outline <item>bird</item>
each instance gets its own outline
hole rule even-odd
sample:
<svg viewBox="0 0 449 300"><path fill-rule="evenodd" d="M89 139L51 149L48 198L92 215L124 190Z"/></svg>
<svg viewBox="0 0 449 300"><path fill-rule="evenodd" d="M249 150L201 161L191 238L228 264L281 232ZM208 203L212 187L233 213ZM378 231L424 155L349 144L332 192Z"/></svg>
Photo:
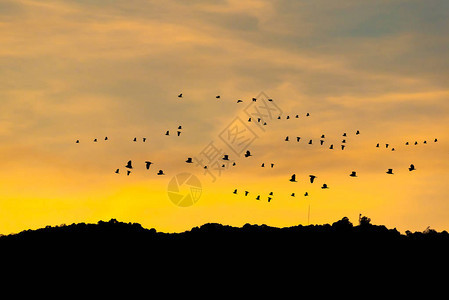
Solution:
<svg viewBox="0 0 449 300"><path fill-rule="evenodd" d="M238 98L237 103L242 103L243 102L240 98L239 100Z"/></svg>
<svg viewBox="0 0 449 300"><path fill-rule="evenodd" d="M169 136L169 130L167 130L165 134L165 135Z"/></svg>
<svg viewBox="0 0 449 300"><path fill-rule="evenodd" d="M414 165L412 163L409 168L409 172L410 171L416 170Z"/></svg>
<svg viewBox="0 0 449 300"><path fill-rule="evenodd" d="M281 116L278 116L277 119L281 119Z"/></svg>
<svg viewBox="0 0 449 300"><path fill-rule="evenodd" d="M79 140L76 140L76 143L79 143Z"/></svg>
<svg viewBox="0 0 449 300"><path fill-rule="evenodd" d="M328 189L328 188L327 184L324 183L321 188L322 189Z"/></svg>
<svg viewBox="0 0 449 300"><path fill-rule="evenodd" d="M380 146L378 142L376 146L377 147L379 147Z"/></svg>
<svg viewBox="0 0 449 300"><path fill-rule="evenodd" d="M329 149L333 149L333 144L331 144L329 148Z"/></svg>
<svg viewBox="0 0 449 300"><path fill-rule="evenodd" d="M271 163L271 168L275 167L274 166L274 163Z"/></svg>
<svg viewBox="0 0 449 300"><path fill-rule="evenodd" d="M346 140L344 139L343 138L342 143L346 143Z"/></svg>
<svg viewBox="0 0 449 300"><path fill-rule="evenodd" d="M300 137L296 137L297 141L298 142L299 142L301 138Z"/></svg>
<svg viewBox="0 0 449 300"><path fill-rule="evenodd" d="M310 116L310 113L306 113L306 116Z"/></svg>
<svg viewBox="0 0 449 300"><path fill-rule="evenodd" d="M359 130L357 130L355 134L358 135L360 134Z"/></svg>
<svg viewBox="0 0 449 300"><path fill-rule="evenodd" d="M394 146L391 150L394 151L395 151L395 150Z"/></svg>
<svg viewBox="0 0 449 300"><path fill-rule="evenodd" d="M320 145L323 145L324 141L325 140L320 140Z"/></svg>
<svg viewBox="0 0 449 300"><path fill-rule="evenodd" d="M270 202L272 198L270 197L268 197L268 202Z"/></svg>
<svg viewBox="0 0 449 300"><path fill-rule="evenodd" d="M251 116L248 120L248 122L251 122Z"/></svg>
<svg viewBox="0 0 449 300"><path fill-rule="evenodd" d="M292 193L291 196L294 197L295 197L295 193Z"/></svg>
<svg viewBox="0 0 449 300"><path fill-rule="evenodd" d="M273 195L273 192L270 192L269 195Z"/></svg>
<svg viewBox="0 0 449 300"><path fill-rule="evenodd" d="M261 118L257 118L257 121L260 122L261 120Z"/></svg>
<svg viewBox="0 0 449 300"><path fill-rule="evenodd" d="M346 145L341 145L341 150L344 150L345 146Z"/></svg>
<svg viewBox="0 0 449 300"><path fill-rule="evenodd" d="M292 182L296 182L296 175L294 174L292 175L291 176L291 177L289 181Z"/></svg>
<svg viewBox="0 0 449 300"><path fill-rule="evenodd" d="M436 137L434 140L434 142L437 142L438 141Z"/></svg>
<svg viewBox="0 0 449 300"><path fill-rule="evenodd" d="M257 195L256 200L260 200L260 195Z"/></svg>
<svg viewBox="0 0 449 300"><path fill-rule="evenodd" d="M235 166L236 164L237 163L233 162L232 166Z"/></svg>
<svg viewBox="0 0 449 300"><path fill-rule="evenodd" d="M415 141L414 145L417 145L418 143L419 142Z"/></svg>
<svg viewBox="0 0 449 300"><path fill-rule="evenodd" d="M305 192L304 196L308 196L309 195L308 192Z"/></svg>
<svg viewBox="0 0 449 300"><path fill-rule="evenodd" d="M133 168L132 165L132 161L130 160L126 163L128 164L124 167L131 169Z"/></svg>
<svg viewBox="0 0 449 300"><path fill-rule="evenodd" d="M409 145L409 142L406 142L405 145Z"/></svg>
<svg viewBox="0 0 449 300"><path fill-rule="evenodd" d="M258 101L257 100L257 99L253 97L252 100L254 102Z"/></svg>
<svg viewBox="0 0 449 300"><path fill-rule="evenodd" d="M289 119L290 118L288 114L286 118L287 119Z"/></svg>
<svg viewBox="0 0 449 300"><path fill-rule="evenodd" d="M389 170L385 173L390 174L394 174L392 169L387 169Z"/></svg>
<svg viewBox="0 0 449 300"><path fill-rule="evenodd" d="M271 102L274 100L270 98L267 100Z"/></svg>
<svg viewBox="0 0 449 300"><path fill-rule="evenodd" d="M218 95L217 94L216 99L220 99L220 95Z"/></svg>
<svg viewBox="0 0 449 300"><path fill-rule="evenodd" d="M97 138L96 139L95 137L94 142L97 142Z"/></svg>
<svg viewBox="0 0 449 300"><path fill-rule="evenodd" d="M343 133L342 137L343 136L347 136L346 133Z"/></svg>
<svg viewBox="0 0 449 300"><path fill-rule="evenodd" d="M386 148L390 147L389 146L388 142L386 145L385 143Z"/></svg>
<svg viewBox="0 0 449 300"><path fill-rule="evenodd" d="M309 145L312 144L312 139L310 139L308 143Z"/></svg>
<svg viewBox="0 0 449 300"><path fill-rule="evenodd" d="M248 191L245 191L245 196L246 196L250 193Z"/></svg>
<svg viewBox="0 0 449 300"><path fill-rule="evenodd" d="M236 189L232 192L235 194L237 194L237 189Z"/></svg>
<svg viewBox="0 0 449 300"><path fill-rule="evenodd" d="M262 163L261 167L264 167L264 163Z"/></svg>
<svg viewBox="0 0 449 300"><path fill-rule="evenodd" d="M183 94L181 93L177 96L180 98L184 97L183 96Z"/></svg>
<svg viewBox="0 0 449 300"><path fill-rule="evenodd" d="M149 161L145 161L146 167L146 169L149 169L151 165L152 163L153 165L153 163Z"/></svg>
<svg viewBox="0 0 449 300"><path fill-rule="evenodd" d="M159 170L157 174L158 175L165 175L163 172L163 170Z"/></svg>
<svg viewBox="0 0 449 300"><path fill-rule="evenodd" d="M244 156L247 157L252 156L249 150L247 150Z"/></svg>
<svg viewBox="0 0 449 300"><path fill-rule="evenodd" d="M349 176L353 177L357 177L356 172L357 171L352 171L352 172Z"/></svg>
<svg viewBox="0 0 449 300"><path fill-rule="evenodd" d="M129 176L131 172L130 170L127 170L127 176Z"/></svg>
<svg viewBox="0 0 449 300"><path fill-rule="evenodd" d="M119 169L116 169L115 173L118 174L119 174Z"/></svg>
<svg viewBox="0 0 449 300"><path fill-rule="evenodd" d="M177 131L177 136L180 136L181 132L182 131Z"/></svg>
<svg viewBox="0 0 449 300"><path fill-rule="evenodd" d="M298 113L295 117L295 118L299 118L299 117Z"/></svg>
<svg viewBox="0 0 449 300"><path fill-rule="evenodd" d="M229 160L228 156L229 155L225 154L222 159L225 160Z"/></svg>
<svg viewBox="0 0 449 300"><path fill-rule="evenodd" d="M313 180L317 177L314 175L309 175L310 181L312 183L315 181Z"/></svg>
<svg viewBox="0 0 449 300"><path fill-rule="evenodd" d="M321 138L325 138L325 135L323 134L322 133Z"/></svg>
<svg viewBox="0 0 449 300"><path fill-rule="evenodd" d="M137 142L137 138L136 137L132 140L135 142Z"/></svg>
<svg viewBox="0 0 449 300"><path fill-rule="evenodd" d="M143 137L143 142L147 141L146 140L146 137Z"/></svg>
<svg viewBox="0 0 449 300"><path fill-rule="evenodd" d="M190 157L189 156L185 162L188 163L192 163L192 158Z"/></svg>
<svg viewBox="0 0 449 300"><path fill-rule="evenodd" d="M289 141L289 137L287 135L285 138L285 141Z"/></svg>
<svg viewBox="0 0 449 300"><path fill-rule="evenodd" d="M425 144L427 144L427 141L425 140L422 142Z"/></svg>
<svg viewBox="0 0 449 300"><path fill-rule="evenodd" d="M182 128L182 126L180 124L178 127L178 130L181 130Z"/></svg>
<svg viewBox="0 0 449 300"><path fill-rule="evenodd" d="M104 140L108 140L108 139L107 135Z"/></svg>

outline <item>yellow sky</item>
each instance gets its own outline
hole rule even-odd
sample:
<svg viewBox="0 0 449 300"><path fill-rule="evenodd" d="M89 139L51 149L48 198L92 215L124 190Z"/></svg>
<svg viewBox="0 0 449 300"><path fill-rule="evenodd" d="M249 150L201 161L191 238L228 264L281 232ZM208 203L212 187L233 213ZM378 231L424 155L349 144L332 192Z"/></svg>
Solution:
<svg viewBox="0 0 449 300"><path fill-rule="evenodd" d="M114 218L169 232L186 230L209 221L238 226L248 223L288 226L307 223L309 205L311 224L331 223L346 216L356 224L359 213L369 216L373 222L402 230L449 229L449 205L447 199L449 132L448 1L372 1L368 4L350 0L340 4L330 0L308 1L269 0L225 1L113 1L62 1L4 0L0 4L0 154L3 159L0 171L0 232L4 234L64 223L92 222ZM198 177L202 185L202 197L191 207L177 207L167 196L167 186L171 178L180 172L190 172ZM213 182L202 168L183 162L189 157L196 157L213 141L238 164L223 171ZM235 153L219 138L238 116L258 135L248 148L253 154L249 159ZM254 123L247 123L250 100L263 92L282 110L282 120L268 119L263 131ZM131 175L126 177L125 164L131 159L135 166ZM347 147L343 152L339 149L343 132L347 132ZM318 176L313 186L307 182L309 173ZM299 181L293 184L288 180L294 172ZM150 170L145 170L145 160L154 162ZM324 146L318 145L321 134L326 134ZM358 171L358 178L349 178L350 171ZM181 136L175 136L179 124L183 127ZM407 169L412 162L418 170L411 172ZM389 167L394 169L395 175L384 174ZM274 169L259 167L274 162ZM328 190L320 189L322 182L330 185ZM158 169L163 169L166 175L156 176ZM269 192L273 192L271 203L266 202ZM332 142L336 150L327 149Z"/></svg>

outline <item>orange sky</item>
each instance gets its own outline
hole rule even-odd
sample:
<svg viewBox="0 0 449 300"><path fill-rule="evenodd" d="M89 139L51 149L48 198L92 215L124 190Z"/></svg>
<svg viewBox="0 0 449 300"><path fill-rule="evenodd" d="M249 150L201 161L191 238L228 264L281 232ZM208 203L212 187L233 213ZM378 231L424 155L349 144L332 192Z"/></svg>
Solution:
<svg viewBox="0 0 449 300"><path fill-rule="evenodd" d="M447 200L449 133L449 68L448 1L343 1L232 0L210 1L201 0L133 1L64 1L5 0L0 3L0 153L3 159L0 171L0 234L64 223L93 222L114 218L169 232L186 230L209 221L238 226L249 223L283 226L306 224L309 204L311 224L331 223L346 216L356 224L359 213L369 216L373 222L402 230L449 230L449 205ZM247 123L258 136L248 148L254 154L247 159L234 153L220 140L220 134L237 117L247 121L245 109L263 91L282 111L282 120L269 119L263 133L254 123ZM178 207L168 199L167 186L171 178L180 172L190 172L198 177L202 185L202 197L191 207ZM227 169L213 182L202 168L183 162L189 157L196 157L212 140L238 164ZM136 167L130 176L126 176L125 164L131 159ZM339 149L343 131L348 133L346 150ZM319 177L313 185L307 182L309 173ZM155 163L148 172L143 165L146 159ZM147 137L147 143L131 141L134 137ZM259 167L263 163L276 163L273 169ZM374 146L389 143L396 151ZM183 127L181 137L174 136L179 124ZM418 168L413 173L406 170L412 162ZM326 134L325 145L318 145L321 134ZM288 180L294 172L299 182L292 183ZM360 175L355 179L348 176L354 169ZM270 204L266 201L269 191L274 194ZM384 174L389 167L394 169L395 175ZM322 183L330 185L328 190L319 189ZM162 168L166 176L155 175ZM417 140L419 145L404 146ZM336 150L327 149L332 142ZM119 167L122 174L113 173ZM296 144L296 136L303 138ZM254 200L260 194L262 201Z"/></svg>

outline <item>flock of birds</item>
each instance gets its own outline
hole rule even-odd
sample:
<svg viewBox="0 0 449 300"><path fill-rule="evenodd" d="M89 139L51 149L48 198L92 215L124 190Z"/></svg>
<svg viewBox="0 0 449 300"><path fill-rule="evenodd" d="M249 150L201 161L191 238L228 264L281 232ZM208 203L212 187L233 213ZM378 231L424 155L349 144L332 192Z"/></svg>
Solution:
<svg viewBox="0 0 449 300"><path fill-rule="evenodd" d="M129 176L133 169L133 163L130 159L124 166L126 169L126 175ZM342 135L343 138L340 145L341 150L345 149L347 133L345 131ZM292 174L288 180L293 183L298 182L296 174ZM322 134L319 140L320 146L323 146L325 142L325 134ZM149 161L145 161L145 167L148 171L153 163L154 162ZM180 136L182 132L182 126L178 125L176 133L176 136ZM224 153L221 159L224 162L230 160L229 155ZM309 180L312 185L317 177L314 175L309 175ZM269 203L273 198L274 192L269 192L267 199ZM190 164L194 163L192 157L187 157L185 163ZM329 189L328 183L322 183L321 188L322 190ZM391 148L391 151L395 151L395 147L391 147L389 143L385 143L385 149ZM416 170L414 164L410 164L408 168L410 172ZM384 173L392 175L394 174L393 169L390 168ZM247 150L244 155L245 158L252 156L251 152ZM352 171L349 175L351 177L358 177L356 171ZM157 171L156 175L165 175L164 171L160 169ZM264 126L268 124L260 118L257 118L257 122L262 122ZM290 136L286 136L283 141L290 142ZM300 142L302 137L296 136L296 142ZM274 168L275 163L269 163L269 168ZM115 174L120 174L120 167L115 170ZM257 193L256 200L261 200L261 195ZM170 129L165 132L166 137L170 135ZM360 131L356 129L355 134L356 136L360 135ZM249 195L249 191L245 190L244 195L245 197ZM313 139L309 139L308 144L313 145ZM334 150L334 144L330 144L329 149ZM306 190L303 195L306 197L310 195ZM289 195L294 198L297 194L293 192ZM138 141L137 137L132 138L133 143ZM178 98L183 98L183 93L178 94ZM238 189L234 189L233 194L238 194ZM147 138L143 137L141 142L146 142ZM408 141L404 143L407 146L412 145ZM377 143L375 147L380 148L381 143ZM237 103L241 103L244 101L238 98ZM94 143L98 142L98 138L93 138ZM234 160L231 166L236 166L236 162ZM253 103L257 101L257 98L252 98ZM294 118L300 118L299 114L296 114ZM77 139L75 143L79 144L81 140ZM414 141L413 145L418 145L418 141ZM206 169L209 167L205 164L202 168ZM222 97L218 95L214 98L219 99ZM309 117L311 113L306 113L305 116ZM250 117L247 122L252 122L252 118ZM423 144L427 144L427 140L423 140ZM265 163L261 163L261 167L265 167ZM289 114L284 119L290 119ZM438 142L437 137L432 142ZM108 141L107 135L103 140ZM278 116L277 119L280 120L282 116ZM222 164L223 169L227 164ZM268 101L273 101L272 99L268 99Z"/></svg>

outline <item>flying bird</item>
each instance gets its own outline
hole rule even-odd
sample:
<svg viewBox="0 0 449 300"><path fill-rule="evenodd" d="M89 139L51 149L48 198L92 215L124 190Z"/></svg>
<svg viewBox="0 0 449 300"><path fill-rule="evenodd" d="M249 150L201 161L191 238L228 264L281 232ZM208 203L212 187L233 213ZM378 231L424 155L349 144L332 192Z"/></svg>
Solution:
<svg viewBox="0 0 449 300"><path fill-rule="evenodd" d="M309 175L310 179L310 182L313 183L316 177L315 175Z"/></svg>
<svg viewBox="0 0 449 300"><path fill-rule="evenodd" d="M309 145L312 144L312 139L310 139L308 143Z"/></svg>
<svg viewBox="0 0 449 300"><path fill-rule="evenodd" d="M143 142L146 142L146 137L143 137L142 141L143 139Z"/></svg>
<svg viewBox="0 0 449 300"><path fill-rule="evenodd" d="M153 163L149 161L145 161L146 167L146 169L149 169L151 165L152 163L153 165Z"/></svg>
<svg viewBox="0 0 449 300"><path fill-rule="evenodd" d="M260 196L259 194L256 198L256 200L260 200Z"/></svg>
<svg viewBox="0 0 449 300"><path fill-rule="evenodd" d="M376 147L380 147L380 145L381 144L377 143Z"/></svg>
<svg viewBox="0 0 449 300"><path fill-rule="evenodd" d="M323 145L324 141L325 140L320 140L320 145Z"/></svg>
<svg viewBox="0 0 449 300"><path fill-rule="evenodd" d="M419 142L415 141L414 145L417 145L418 143Z"/></svg>
<svg viewBox="0 0 449 300"><path fill-rule="evenodd" d="M323 134L322 133L321 138L325 138L325 135Z"/></svg>
<svg viewBox="0 0 449 300"><path fill-rule="evenodd" d="M306 116L310 116L310 113L307 113Z"/></svg>
<svg viewBox="0 0 449 300"><path fill-rule="evenodd" d="M285 141L289 141L289 137L287 136L286 135Z"/></svg>
<svg viewBox="0 0 449 300"><path fill-rule="evenodd" d="M299 118L299 117L298 113L295 117L295 118Z"/></svg>
<svg viewBox="0 0 449 300"><path fill-rule="evenodd" d="M308 196L309 195L308 192L305 192L304 196Z"/></svg>
<svg viewBox="0 0 449 300"><path fill-rule="evenodd" d="M181 132L182 131L177 131L177 136L180 136Z"/></svg>
<svg viewBox="0 0 449 300"><path fill-rule="evenodd" d="M192 163L192 158L190 157L189 156L185 162L188 163Z"/></svg>
<svg viewBox="0 0 449 300"><path fill-rule="evenodd" d="M349 176L353 177L357 177L356 172L357 171L352 171L352 172Z"/></svg>
<svg viewBox="0 0 449 300"><path fill-rule="evenodd" d="M131 172L130 170L127 170L127 176L129 176Z"/></svg>
<svg viewBox="0 0 449 300"><path fill-rule="evenodd" d="M217 94L216 99L220 99L220 95L218 95Z"/></svg>
<svg viewBox="0 0 449 300"><path fill-rule="evenodd" d="M333 144L331 144L329 148L329 149L333 149Z"/></svg>
<svg viewBox="0 0 449 300"><path fill-rule="evenodd" d="M169 130L167 130L165 134L165 135L169 136Z"/></svg>
<svg viewBox="0 0 449 300"><path fill-rule="evenodd" d="M346 145L341 145L341 150L344 150L345 146Z"/></svg>
<svg viewBox="0 0 449 300"><path fill-rule="evenodd" d="M164 170L159 170L157 174L158 175L165 175L163 171Z"/></svg>
<svg viewBox="0 0 449 300"><path fill-rule="evenodd" d="M356 135L359 135L360 133L358 129L356 132Z"/></svg>
<svg viewBox="0 0 449 300"><path fill-rule="evenodd" d="M291 177L289 181L292 182L297 182L296 179L296 175L294 174L292 175L291 176Z"/></svg>
<svg viewBox="0 0 449 300"><path fill-rule="evenodd" d="M118 174L119 174L119 169L116 169L115 173Z"/></svg>
<svg viewBox="0 0 449 300"><path fill-rule="evenodd" d="M437 142L438 141L436 137L434 140L434 142Z"/></svg>
<svg viewBox="0 0 449 300"><path fill-rule="evenodd" d="M343 133L342 137L343 136L347 136L346 133Z"/></svg>
<svg viewBox="0 0 449 300"><path fill-rule="evenodd" d="M290 118L288 114L286 118L287 119L289 119Z"/></svg>
<svg viewBox="0 0 449 300"><path fill-rule="evenodd" d="M387 169L389 170L385 173L390 174L394 174L392 169Z"/></svg>
<svg viewBox="0 0 449 300"><path fill-rule="evenodd" d="M244 156L247 157L252 156L249 150L247 150Z"/></svg>
<svg viewBox="0 0 449 300"><path fill-rule="evenodd" d="M405 145L409 145L409 142L406 142Z"/></svg>
<svg viewBox="0 0 449 300"><path fill-rule="evenodd" d="M137 142L137 138L136 137L132 140L135 142Z"/></svg>
<svg viewBox="0 0 449 300"><path fill-rule="evenodd" d="M237 194L237 189L236 189L232 192L235 194Z"/></svg>
<svg viewBox="0 0 449 300"><path fill-rule="evenodd" d="M79 143L79 140L76 140L76 143Z"/></svg>
<svg viewBox="0 0 449 300"><path fill-rule="evenodd" d="M294 197L295 197L295 193L292 193L291 196Z"/></svg>
<svg viewBox="0 0 449 300"><path fill-rule="evenodd" d="M96 139L95 137L94 142L97 142L97 138Z"/></svg>
<svg viewBox="0 0 449 300"><path fill-rule="evenodd" d="M327 184L324 183L321 188L322 189L328 189L328 188Z"/></svg>
<svg viewBox="0 0 449 300"><path fill-rule="evenodd" d="M183 96L183 94L181 93L177 96L180 98L184 97Z"/></svg>
<svg viewBox="0 0 449 300"><path fill-rule="evenodd" d="M244 102L240 99L236 101L238 102L236 103L239 103Z"/></svg>
<svg viewBox="0 0 449 300"><path fill-rule="evenodd" d="M272 198L270 197L268 197L268 202L270 202Z"/></svg>
<svg viewBox="0 0 449 300"><path fill-rule="evenodd" d="M245 196L246 196L250 193L248 191L245 191Z"/></svg>
<svg viewBox="0 0 449 300"><path fill-rule="evenodd" d="M125 167L130 169L134 168L132 166L132 161L130 161L132 160L128 161L126 166Z"/></svg>
<svg viewBox="0 0 449 300"><path fill-rule="evenodd" d="M107 135L104 140L108 140L108 139Z"/></svg>
<svg viewBox="0 0 449 300"><path fill-rule="evenodd" d="M225 154L222 159L225 160L229 160L228 156L229 155Z"/></svg>
<svg viewBox="0 0 449 300"><path fill-rule="evenodd" d="M301 138L300 137L296 137L297 142L299 142Z"/></svg>
<svg viewBox="0 0 449 300"><path fill-rule="evenodd" d="M180 126L179 124L178 129L181 130L182 128L181 124Z"/></svg>
<svg viewBox="0 0 449 300"><path fill-rule="evenodd" d="M253 97L252 100L254 102L258 101L257 100L257 99Z"/></svg>
<svg viewBox="0 0 449 300"><path fill-rule="evenodd" d="M410 171L416 170L414 165L412 163L409 168L409 172Z"/></svg>
<svg viewBox="0 0 449 300"><path fill-rule="evenodd" d="M264 163L262 163L261 167L264 167Z"/></svg>
<svg viewBox="0 0 449 300"><path fill-rule="evenodd" d="M344 139L343 138L342 143L346 143L346 140Z"/></svg>
<svg viewBox="0 0 449 300"><path fill-rule="evenodd" d="M275 167L274 166L274 163L271 163L271 168Z"/></svg>
<svg viewBox="0 0 449 300"><path fill-rule="evenodd" d="M273 192L270 192L269 195L273 195Z"/></svg>

